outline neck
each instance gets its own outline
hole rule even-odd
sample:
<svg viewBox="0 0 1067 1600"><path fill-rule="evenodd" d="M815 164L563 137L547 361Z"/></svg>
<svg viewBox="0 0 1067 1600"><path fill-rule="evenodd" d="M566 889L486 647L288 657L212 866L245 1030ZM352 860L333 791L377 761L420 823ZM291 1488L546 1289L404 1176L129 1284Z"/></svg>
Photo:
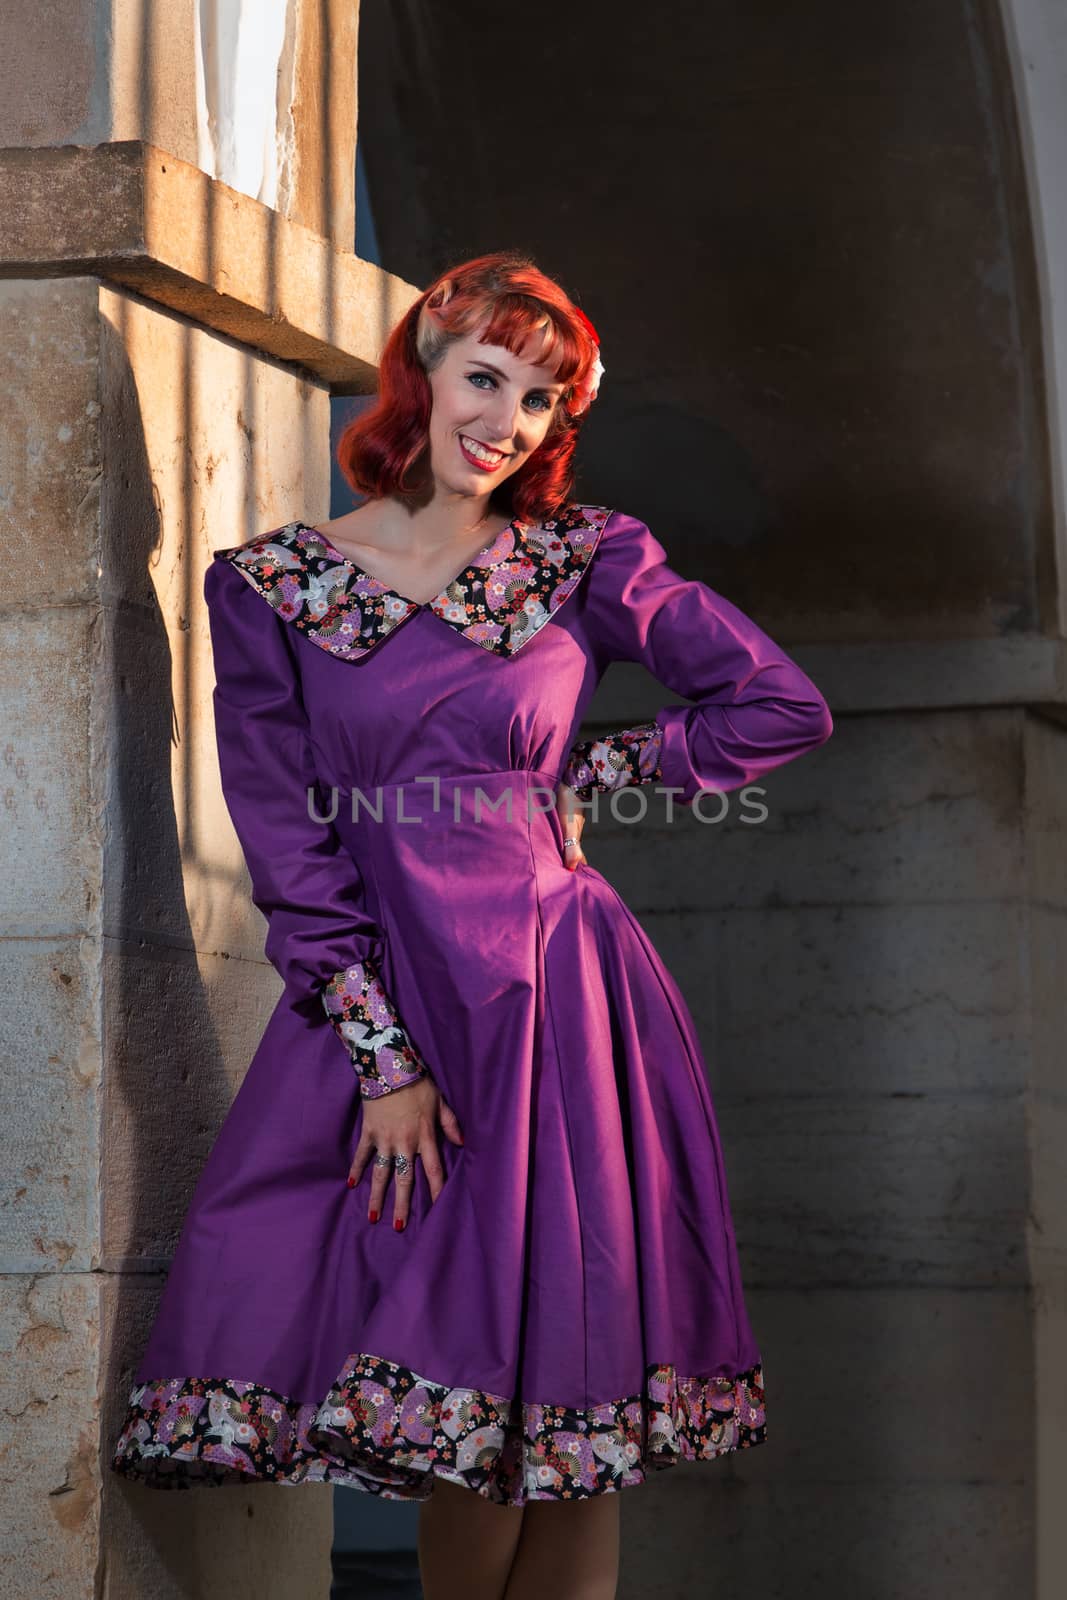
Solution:
<svg viewBox="0 0 1067 1600"><path fill-rule="evenodd" d="M442 500L436 496L413 507L400 501L396 501L396 510L390 521L396 534L405 541L416 540L429 546L467 546L484 530L488 538L489 527L498 514L488 498L484 501L472 501L468 496Z"/></svg>

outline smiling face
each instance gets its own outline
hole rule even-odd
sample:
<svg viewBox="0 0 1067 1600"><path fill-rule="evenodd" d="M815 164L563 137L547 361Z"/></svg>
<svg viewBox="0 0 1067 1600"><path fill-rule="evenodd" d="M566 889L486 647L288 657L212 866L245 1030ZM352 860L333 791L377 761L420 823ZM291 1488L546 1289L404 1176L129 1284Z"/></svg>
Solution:
<svg viewBox="0 0 1067 1600"><path fill-rule="evenodd" d="M433 398L429 432L430 468L438 495L486 497L527 461L547 435L563 390L551 367L521 359L504 347L478 342L485 324L448 345L439 366L428 376ZM528 341L522 355L539 348L536 337Z"/></svg>

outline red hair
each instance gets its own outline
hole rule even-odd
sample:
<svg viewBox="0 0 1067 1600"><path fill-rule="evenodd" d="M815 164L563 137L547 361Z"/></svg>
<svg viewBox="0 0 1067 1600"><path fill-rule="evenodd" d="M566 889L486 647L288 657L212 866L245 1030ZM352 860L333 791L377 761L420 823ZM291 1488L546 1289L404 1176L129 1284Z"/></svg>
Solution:
<svg viewBox="0 0 1067 1600"><path fill-rule="evenodd" d="M545 439L524 464L491 494L509 514L534 524L559 512L573 485L572 461L584 415L575 412L598 351L587 320L557 283L541 272L528 256L508 251L478 257L442 272L392 329L381 356L376 402L347 424L338 441L337 462L352 488L375 499L391 495L412 499L419 488L407 476L420 462L427 448L432 395L427 375L436 369L449 345L489 319L480 342L499 345L518 356L532 334L543 336L541 362L555 361L555 379L565 386Z"/></svg>

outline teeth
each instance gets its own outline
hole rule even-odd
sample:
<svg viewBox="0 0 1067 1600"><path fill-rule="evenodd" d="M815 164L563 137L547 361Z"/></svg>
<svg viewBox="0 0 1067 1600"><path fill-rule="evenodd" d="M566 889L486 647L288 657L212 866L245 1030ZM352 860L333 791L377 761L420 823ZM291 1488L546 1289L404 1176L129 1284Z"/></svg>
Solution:
<svg viewBox="0 0 1067 1600"><path fill-rule="evenodd" d="M503 459L502 453L490 451L466 436L461 436L464 444L471 454L487 462Z"/></svg>

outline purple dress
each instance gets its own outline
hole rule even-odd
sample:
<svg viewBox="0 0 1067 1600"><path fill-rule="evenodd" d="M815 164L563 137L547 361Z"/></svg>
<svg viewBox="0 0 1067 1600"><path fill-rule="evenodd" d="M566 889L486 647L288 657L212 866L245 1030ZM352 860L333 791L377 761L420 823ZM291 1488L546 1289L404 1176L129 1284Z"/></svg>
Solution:
<svg viewBox="0 0 1067 1600"><path fill-rule="evenodd" d="M574 503L539 526L517 519L431 602L418 605L358 568L304 522L215 553L205 578L217 682L214 701L222 782L283 989L197 1184L110 1465L155 1486L330 1480L394 1499L426 1500L440 1475L501 1503L578 1498L641 1483L651 1470L760 1443L765 1426L762 1362L744 1304L721 1152L700 1045L684 998L634 914L595 866L565 867L555 793L564 773L583 796L653 780L689 806L702 788L734 790L826 741L834 726L820 691L765 633L720 594L678 575L644 522L601 506ZM372 1161L353 1190L345 1186L366 1097L399 1091L428 1071L459 1118L463 1147L437 1133L445 1184L435 1204L418 1160L407 1228L392 1229L393 1181L380 1223L367 1221ZM637 661L689 704L666 704L651 724L573 743L591 694L611 660Z"/></svg>

